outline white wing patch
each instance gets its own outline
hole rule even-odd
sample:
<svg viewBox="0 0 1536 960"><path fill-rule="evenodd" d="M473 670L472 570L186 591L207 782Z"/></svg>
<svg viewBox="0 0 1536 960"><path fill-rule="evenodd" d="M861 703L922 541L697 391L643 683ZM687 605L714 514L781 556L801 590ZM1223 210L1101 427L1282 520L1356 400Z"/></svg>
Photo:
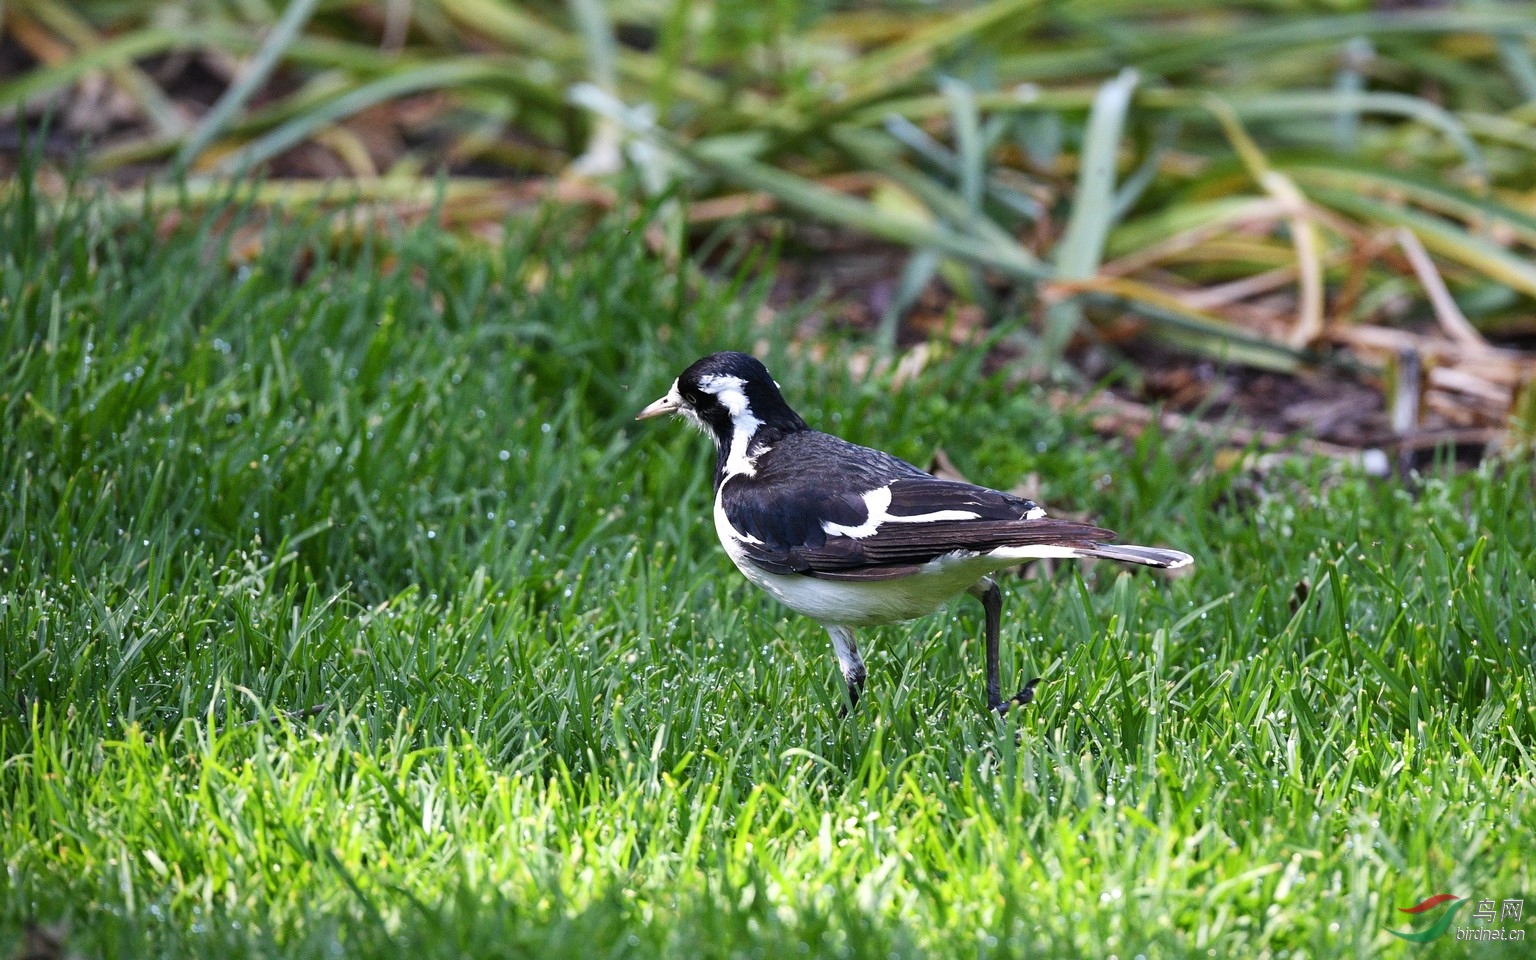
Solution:
<svg viewBox="0 0 1536 960"><path fill-rule="evenodd" d="M988 552L986 556L993 559L1012 561L1035 558L1061 558L1066 559L1086 557L1082 550L1071 547L1047 544L1034 544L1014 547L999 547Z"/></svg>
<svg viewBox="0 0 1536 960"><path fill-rule="evenodd" d="M826 521L822 523L823 530L830 536L845 536L855 539L862 539L875 535L881 525L888 522L899 523L919 523L952 520L973 520L980 516L975 512L963 510L940 510L924 514L901 516L891 515L888 511L892 501L892 494L889 486L868 491L862 495L867 511L867 519L859 525L847 525Z"/></svg>

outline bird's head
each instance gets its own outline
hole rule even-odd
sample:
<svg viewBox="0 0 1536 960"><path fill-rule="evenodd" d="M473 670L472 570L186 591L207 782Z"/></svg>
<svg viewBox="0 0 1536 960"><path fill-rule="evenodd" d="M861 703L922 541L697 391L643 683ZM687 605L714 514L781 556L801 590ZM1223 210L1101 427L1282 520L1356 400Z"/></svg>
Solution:
<svg viewBox="0 0 1536 960"><path fill-rule="evenodd" d="M637 419L645 419L671 413L684 417L713 438L719 448L728 449L737 437L750 439L765 428L776 436L808 428L805 423L786 403L775 381L761 362L748 354L736 352L719 352L698 360L677 377L667 394L649 405L637 415Z"/></svg>

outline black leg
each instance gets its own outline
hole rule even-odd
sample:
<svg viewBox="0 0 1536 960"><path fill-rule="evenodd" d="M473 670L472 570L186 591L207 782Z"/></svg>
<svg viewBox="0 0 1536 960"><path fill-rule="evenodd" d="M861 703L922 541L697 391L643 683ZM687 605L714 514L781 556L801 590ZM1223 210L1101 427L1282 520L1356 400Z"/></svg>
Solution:
<svg viewBox="0 0 1536 960"><path fill-rule="evenodd" d="M843 716L847 715L858 704L866 679L866 669L859 652L851 629L840 626L826 627L833 642L834 650L847 685L849 704L844 707Z"/></svg>
<svg viewBox="0 0 1536 960"><path fill-rule="evenodd" d="M989 578L982 578L970 591L982 604L985 617L986 677L988 708L1004 715L1014 704L1024 706L1032 701L1038 678L1028 682L1022 690L1006 700L1001 698L1000 687L999 643L1001 615L1001 589Z"/></svg>
<svg viewBox="0 0 1536 960"><path fill-rule="evenodd" d="M842 706L838 715L842 718L848 717L857 706L862 689L863 683L862 679L858 681L848 681L847 686L849 701Z"/></svg>

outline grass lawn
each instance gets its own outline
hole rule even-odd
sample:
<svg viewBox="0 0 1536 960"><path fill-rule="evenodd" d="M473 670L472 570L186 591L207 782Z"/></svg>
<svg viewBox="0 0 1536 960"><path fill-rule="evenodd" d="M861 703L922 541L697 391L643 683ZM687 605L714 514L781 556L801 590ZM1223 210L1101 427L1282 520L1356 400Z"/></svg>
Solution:
<svg viewBox="0 0 1536 960"><path fill-rule="evenodd" d="M1528 956L1528 943L1404 943L1386 932L1429 925L1397 910L1437 893L1500 901L1536 895L1534 476L1529 458L1385 483L1302 461L1256 479L1189 438L1149 436L1131 447L1094 438L1083 414L1052 412L1040 393L982 373L980 352L949 353L910 382L851 378L833 341L819 364L784 354L787 331L753 331L754 285L700 284L649 255L622 221L578 236L558 218L513 227L503 248L486 250L419 228L338 243L330 230L188 214L160 228L78 201L44 210L16 192L0 205L0 840L0 952L9 953L27 922L62 923L80 956L487 957ZM1043 674L1035 705L1000 720L983 709L979 606L872 633L867 697L849 720L825 633L752 590L728 564L710 526L707 441L680 425L631 421L697 355L761 342L786 393L812 423L923 463L941 445L971 478L1005 489L1037 473L1047 505L1197 556L1192 575L1169 580L1099 563L1006 582L1004 684Z"/></svg>

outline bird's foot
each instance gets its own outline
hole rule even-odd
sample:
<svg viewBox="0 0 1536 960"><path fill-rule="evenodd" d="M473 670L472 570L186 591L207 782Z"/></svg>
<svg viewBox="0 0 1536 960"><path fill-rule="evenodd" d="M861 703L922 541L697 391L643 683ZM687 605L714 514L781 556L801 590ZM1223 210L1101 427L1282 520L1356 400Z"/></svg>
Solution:
<svg viewBox="0 0 1536 960"><path fill-rule="evenodd" d="M1031 679L1016 695L1004 700L1000 700L989 705L991 710L995 711L1000 715L1005 715L1015 704L1022 707L1032 702L1036 686L1040 682L1040 678Z"/></svg>

